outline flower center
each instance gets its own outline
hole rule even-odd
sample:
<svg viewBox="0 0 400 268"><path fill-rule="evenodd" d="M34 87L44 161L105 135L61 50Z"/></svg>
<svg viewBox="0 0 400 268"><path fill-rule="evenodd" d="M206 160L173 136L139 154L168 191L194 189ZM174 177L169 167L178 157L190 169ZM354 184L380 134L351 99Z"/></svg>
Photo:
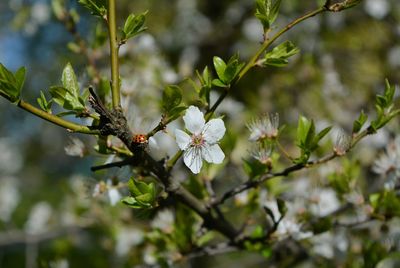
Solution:
<svg viewBox="0 0 400 268"><path fill-rule="evenodd" d="M191 145L197 147L199 147L203 145L204 143L204 139L202 135L201 134L197 135L193 134L191 138L192 138L192 140Z"/></svg>

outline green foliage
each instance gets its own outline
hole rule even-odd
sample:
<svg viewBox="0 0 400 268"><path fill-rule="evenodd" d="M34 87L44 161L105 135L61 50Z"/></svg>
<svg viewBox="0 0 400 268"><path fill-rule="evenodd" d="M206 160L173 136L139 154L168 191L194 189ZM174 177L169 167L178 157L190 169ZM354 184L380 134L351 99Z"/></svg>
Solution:
<svg viewBox="0 0 400 268"><path fill-rule="evenodd" d="M10 100L10 101L14 103L18 101L20 97L21 92L25 79L25 75L26 71L24 67L19 68L14 74L10 71L2 64L0 62L0 93Z"/></svg>
<svg viewBox="0 0 400 268"><path fill-rule="evenodd" d="M301 150L301 154L299 158L295 159L295 163L306 163L310 156L312 152L318 148L318 144L321 139L331 130L331 126L325 128L318 133L316 133L315 126L313 120L310 120L303 116L299 117L297 132L297 145Z"/></svg>
<svg viewBox="0 0 400 268"><path fill-rule="evenodd" d="M173 234L173 239L176 244L178 248L181 252L189 252L193 244L194 226L193 226L196 221L196 217L192 211L182 206L178 206L176 210L176 215L175 226Z"/></svg>
<svg viewBox="0 0 400 268"><path fill-rule="evenodd" d="M144 25L145 21L145 17L148 12L147 11L138 15L130 14L126 20L122 31L122 42L126 42L129 39L138 35L147 29Z"/></svg>
<svg viewBox="0 0 400 268"><path fill-rule="evenodd" d="M256 178L261 175L265 173L268 169L268 166L254 159L246 160L245 158L243 161L243 166L244 170L249 177L250 178Z"/></svg>
<svg viewBox="0 0 400 268"><path fill-rule="evenodd" d="M195 86L196 91L199 93L199 96L201 100L207 104L210 104L210 93L212 86L212 78L207 66L203 69L203 71L201 75L197 70L196 73L197 77L200 82L201 86L199 87Z"/></svg>
<svg viewBox="0 0 400 268"><path fill-rule="evenodd" d="M374 209L374 213L385 216L386 217L400 216L400 197L393 191L386 191L382 192L376 193L370 195L369 198L371 204Z"/></svg>
<svg viewBox="0 0 400 268"><path fill-rule="evenodd" d="M49 113L52 113L51 108L53 101L54 100L49 100L48 102L45 95L42 90L41 92L40 90L40 96L41 97L37 98L37 101L42 110L43 110Z"/></svg>
<svg viewBox="0 0 400 268"><path fill-rule="evenodd" d="M296 54L300 51L292 42L288 41L285 42L277 46L271 51L266 53L262 63L264 66L285 67L288 63L288 58Z"/></svg>
<svg viewBox="0 0 400 268"><path fill-rule="evenodd" d="M102 17L106 16L107 12L107 1L105 0L78 0L79 5L80 4L91 11L91 14L95 16Z"/></svg>
<svg viewBox="0 0 400 268"><path fill-rule="evenodd" d="M244 63L240 63L238 54L234 54L229 60L227 64L220 58L216 56L213 59L214 68L215 68L218 78L219 79L216 79L212 80L212 84L215 86L224 88L229 87L231 82L235 79L244 65Z"/></svg>
<svg viewBox="0 0 400 268"><path fill-rule="evenodd" d="M131 195L122 199L121 202L130 207L136 209L146 209L151 208L154 206L157 196L156 186L154 182L146 183L142 181L137 181L132 177L128 183L128 188Z"/></svg>
<svg viewBox="0 0 400 268"><path fill-rule="evenodd" d="M256 18L260 21L263 26L265 33L269 30L276 19L279 13L280 6L281 2L281 0L256 0L256 10L255 14Z"/></svg>
<svg viewBox="0 0 400 268"><path fill-rule="evenodd" d="M64 18L65 16L65 1L61 0L52 0L51 2L53 14L54 14L56 18L60 20Z"/></svg>
<svg viewBox="0 0 400 268"><path fill-rule="evenodd" d="M395 86L390 85L389 81L386 78L385 85L385 90L383 95L379 95L379 93L376 97L376 102L375 106L377 114L377 118L371 122L371 126L374 132L381 128L385 125L394 117L398 114L400 113L400 109L393 110L393 102L396 88L395 87Z"/></svg>
<svg viewBox="0 0 400 268"><path fill-rule="evenodd" d="M267 263L276 267L316 266L374 266L392 249L380 242L371 242L369 234L390 224L389 220L400 215L400 203L397 191L379 190L367 184L377 177L370 172L373 158L370 150L365 159L352 161L345 159L336 165L322 167L318 171L310 169L317 164L323 164L346 153L363 138L379 129L400 112L394 109L395 88L386 81L385 93L376 97L377 118L364 130L368 117L364 112L341 119L340 123L353 124L352 138L348 150L332 151L331 142L319 149L320 143L332 127L317 131L313 120L300 116L296 130L279 128L268 116L249 127L251 135L260 137L249 142L244 120L262 111L284 110L282 119L286 120L306 110L310 112L322 100L323 109L313 110L313 115L321 113L334 120L337 106L343 95L331 96L319 90L320 80L326 71L337 71L344 85L352 89L351 97L360 96L356 86L354 90L343 75L349 68L341 68L337 61L328 68L319 68L320 61L314 61L315 55L310 54L311 61L297 62L290 74L259 70L248 76L255 66L283 67L289 63L289 58L300 51L290 40L271 48L271 43L306 17L316 13L297 14L317 4L292 1L284 8L286 12L295 11L294 20L286 27L271 31L279 13L281 0L256 0L256 17L264 27L264 42L256 52L246 51L246 66L235 53L227 62L215 55L212 68L205 67L196 72L197 81L192 76L188 78L195 91L185 92L177 85L165 86L158 107L149 108L153 99L160 95L160 87L165 81L161 72L168 68L181 71L180 49L187 45L186 41L167 51L141 49L136 55L135 47L116 64L110 64L114 74L120 68L124 74L136 76L133 80L119 80L122 91L123 111L116 120L124 135L111 136L95 135L94 149L103 156L118 157L124 161L99 166L96 170L130 162L124 171L134 175L127 184L119 182L119 174L114 173L111 183L96 184L93 199L110 200L111 204L82 201L74 181L71 193L54 212L71 213L79 232L97 239L84 245L104 249L104 254L90 253L95 267L155 265L169 267L182 260L190 264L197 255L213 255L202 257L200 265L213 265L212 257L222 261L232 258L213 256L226 250L249 251L271 259ZM96 86L96 94L112 116L99 118L90 114L86 103L89 91L81 91L71 63L65 66L61 79L62 85L50 88L51 100L42 90L37 100L40 108L49 114L25 109L57 124L74 123L51 115L54 101L68 111L57 115L93 116L90 130L112 125L119 108L115 103L116 90L111 90L106 61L109 57L108 30L114 35L115 31L107 28L107 1L93 0L77 0L81 5L103 19L92 25L93 37L78 28L78 16L68 6L68 1L52 0L53 12L75 39L65 45L88 62L86 70L87 82ZM186 108L184 100L207 111L206 122L214 113L224 121L227 136L220 145L226 158L220 168L209 168L198 175L188 175L177 162L182 160L182 154L163 153L164 147L176 145L174 141L164 141L172 135L170 122L182 116ZM237 31L229 31L220 39L214 33L225 32L226 23L215 22L218 27L211 27L209 38L192 38L189 43L199 54L198 63L209 62L204 49L222 39L225 51L234 51L233 44L252 49L248 39L234 40ZM120 29L117 47L144 31L147 12L136 15L127 11L125 7L143 8L141 1L117 1L119 11L124 11L127 17ZM144 113L147 118L162 118L158 126L149 132L154 139L161 137L158 149L153 149L150 142L131 149L132 134L141 133L124 123L124 119L138 118ZM0 76L0 94L10 100L18 102L26 70L22 68L14 74L1 65ZM334 245L334 256L330 258L321 257L315 248L337 242L338 227L349 245L346 252ZM68 256L69 251L83 248L75 241L69 241L69 248L59 249L55 252L71 266L80 267L79 258ZM356 84L375 75L367 75L364 64L357 64L357 73L349 72L347 76ZM233 6L246 9L245 1L221 1L218 12L224 12ZM29 226L30 216L18 221L0 219L0 226ZM213 87L221 87L224 91L210 111L210 92ZM126 187L130 193L120 201L126 206L113 207L113 195L123 194ZM277 90L282 87L289 90L304 82L308 85L300 92L282 94ZM181 42L185 26L174 32L169 32L168 40ZM328 234L323 238L303 239L304 230ZM339 63L365 57L358 51L349 51L350 57L342 56ZM181 16L169 13L166 17L168 27L180 23ZM339 47L331 50L335 62L337 49L345 55L346 45L339 33ZM250 142L260 146L251 153L253 158L239 159L247 154ZM360 2L348 0L334 3L343 9ZM354 220L351 226L370 221L361 228L344 228L348 220ZM214 11L215 6L206 1L202 4L202 11ZM139 109L138 114L127 114L126 103ZM212 151L195 148L206 158L211 158ZM363 201L364 193L370 193L372 188L377 193L370 195L370 203ZM248 20L246 11L237 23L242 27ZM165 5L169 1L152 1L146 5ZM174 64L164 64L164 52L167 58L174 58ZM323 27L327 37L331 35L329 22ZM349 238L356 233L363 233L354 243ZM309 161L316 149L322 157ZM127 229L134 229L133 234L143 236L138 242ZM300 147L300 156L293 160L292 154ZM325 196L336 199L327 207ZM138 180L136 176L152 176L150 180ZM23 202L16 208L29 212ZM239 252L230 256L240 258L247 253ZM42 254L43 249L38 256L44 263L48 261ZM353 108L351 100L340 103ZM33 203L26 196L20 195L24 202ZM189 22L196 24L198 16L193 16ZM142 92L130 90L131 83ZM97 220L87 220L87 216L99 218L100 225ZM389 150L384 160L392 160ZM51 218L48 227L60 217ZM292 138L297 130L296 147ZM147 79L135 79L145 73ZM288 249L292 254L289 258L284 254ZM347 119L359 116L353 123ZM106 263L104 256L109 256L110 263ZM41 145L35 141L35 151ZM239 258L236 265L244 265ZM307 90L318 89L318 94ZM387 41L376 38L380 44ZM121 243L126 251L121 253ZM198 144L205 142L199 137ZM327 1L318 1L322 5Z"/></svg>
<svg viewBox="0 0 400 268"><path fill-rule="evenodd" d="M357 120L354 121L353 126L352 133L358 133L364 125L368 118L368 117L362 110Z"/></svg>
<svg viewBox="0 0 400 268"><path fill-rule="evenodd" d="M63 71L61 80L63 86L54 86L50 87L49 91L52 96L54 101L58 104L65 109L69 110L77 114L81 113L86 110L85 101L88 96L87 92L80 97L80 91L76 76L74 70L69 62L65 67Z"/></svg>
<svg viewBox="0 0 400 268"><path fill-rule="evenodd" d="M342 196L354 190L355 184L360 175L361 171L360 168L359 163L346 159L342 160L342 169L329 175L328 176L329 183L336 192L337 193Z"/></svg>
<svg viewBox="0 0 400 268"><path fill-rule="evenodd" d="M376 264L387 255L387 250L383 245L376 241L370 240L363 244L363 249L362 251L365 265L362 267L370 268L377 267ZM389 265L388 267L395 267L390 265Z"/></svg>
<svg viewBox="0 0 400 268"><path fill-rule="evenodd" d="M161 106L164 114L166 118L165 121L168 122L172 121L179 117L186 109L186 105L185 107L182 103L181 105L182 99L182 91L179 86L175 85L168 85L164 90L162 95Z"/></svg>

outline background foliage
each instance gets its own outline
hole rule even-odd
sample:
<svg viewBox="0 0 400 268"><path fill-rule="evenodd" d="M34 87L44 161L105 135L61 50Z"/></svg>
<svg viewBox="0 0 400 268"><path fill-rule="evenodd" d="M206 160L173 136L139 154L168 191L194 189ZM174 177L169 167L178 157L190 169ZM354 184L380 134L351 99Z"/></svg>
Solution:
<svg viewBox="0 0 400 268"><path fill-rule="evenodd" d="M375 166L388 146L394 148L400 122L396 119L376 134L367 138L349 154L328 164L268 182L260 191L250 191L229 202L236 208L225 211L228 218L238 225L248 218L249 233L257 237L260 227L253 222L269 221L261 206L266 205L277 215L275 197L283 198L289 204L301 204L306 212L299 216L299 207L288 209L296 211L296 221L311 222L314 236L303 240L298 237L307 233L298 231L291 233L295 240L281 240L289 245L287 253L251 247L249 251L182 259L180 252L190 252L197 227L189 223L198 221L197 216L179 206L173 214L171 209L161 209L150 215L141 215L121 204L110 205L110 191L93 196L94 191L116 179L127 182L132 172L127 167L95 173L90 172L90 166L112 160L93 150L94 141L79 134L69 135L65 130L23 112L2 99L0 118L0 265L6 267L121 267L175 260L183 267L217 266L222 264L240 267L275 263L279 266L306 265L369 267L399 261L400 234L398 229L400 205L397 191L389 192L382 203L382 197L370 194L381 191L390 178ZM287 33L280 41L289 40L298 46L301 52L290 59L285 68L256 68L243 78L216 112L225 115L224 121L228 130L221 144L230 161L223 176L215 176L222 167L210 166L200 178L191 177L183 166L175 175L199 197L208 195L203 185L209 178L218 196L247 178L242 159L251 160L251 145L246 123L266 112L279 112L280 122L286 126L279 141L291 156L299 153L294 143L299 114L314 119L318 131L329 125L352 132L353 122L362 110L372 118L375 112L375 95L384 91L386 77L392 85L400 82L400 4L395 0L365 0L362 4L345 12L324 14L306 21ZM137 1L119 0L118 4L119 26L131 12L138 14L146 11L146 32L126 44L120 51L123 101L129 108L127 115L131 126L138 133L147 132L159 118L159 107L155 104L162 96L162 90L168 84L179 84L184 92L183 101L189 106L195 93L186 78L193 75L194 70L213 66L213 56L227 60L238 51L241 59L247 59L254 54L262 40L262 26L254 16L254 1L244 0L228 1L162 0ZM61 74L67 62L72 62L80 84L90 83L88 73L96 71L87 67L88 59L81 55L77 36L53 13L50 1L9 0L0 2L0 61L14 72L21 66L26 66L27 74L22 98L34 103L42 90L60 82ZM88 41L98 72L108 76L109 69L106 28L74 1L66 1L79 21L77 29L81 38ZM281 13L274 24L281 26L319 5L322 1L282 1ZM338 222L324 217L348 202L355 204ZM332 148L337 132L332 130L315 155L323 155ZM362 219L376 204L377 219L354 225L345 219ZM158 138L173 146L155 151L161 155L177 151L174 139L168 136ZM289 162L282 157L274 164L283 168ZM398 154L395 169L399 171L400 143L397 137ZM222 90L215 89L210 96L215 101ZM85 144L73 147L65 145L78 143L77 137ZM207 233L202 238L205 244L212 235ZM328 221L314 224L320 217ZM399 172L393 178L398 182Z"/></svg>

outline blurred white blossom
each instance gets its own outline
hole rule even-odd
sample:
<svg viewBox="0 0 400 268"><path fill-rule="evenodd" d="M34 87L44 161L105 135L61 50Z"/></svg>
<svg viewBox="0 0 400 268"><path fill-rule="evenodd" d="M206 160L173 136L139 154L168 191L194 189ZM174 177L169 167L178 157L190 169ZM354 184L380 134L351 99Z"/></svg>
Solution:
<svg viewBox="0 0 400 268"><path fill-rule="evenodd" d="M115 250L118 256L123 256L128 254L131 249L132 246L135 246L139 244L143 241L144 237L144 235L142 231L138 229L130 228L119 228L116 237L116 243Z"/></svg>
<svg viewBox="0 0 400 268"><path fill-rule="evenodd" d="M107 180L108 192L107 190L109 200L111 205L113 206L117 204L121 199L122 197L118 189L114 184L113 186L111 180Z"/></svg>
<svg viewBox="0 0 400 268"><path fill-rule="evenodd" d="M297 213L297 209L295 205L289 202L286 202L287 211L285 215L282 220L281 220L275 233L280 241L288 236L290 236L297 240L304 239L312 236L312 232L306 231L301 230L301 224L297 221L296 217ZM279 220L281 217L276 200L265 200L265 191L264 194L260 195L260 204L269 208L272 212L274 216L275 221Z"/></svg>
<svg viewBox="0 0 400 268"><path fill-rule="evenodd" d="M82 157L86 154L87 150L85 144L80 139L73 137L71 137L68 145L64 147L64 149L67 155L74 156Z"/></svg>
<svg viewBox="0 0 400 268"><path fill-rule="evenodd" d="M385 17L388 13L390 11L390 7L389 4L387 0L366 0L365 3L365 9L368 14L377 19L381 19Z"/></svg>
<svg viewBox="0 0 400 268"><path fill-rule="evenodd" d="M23 160L20 152L19 151L17 146L10 140L12 139L5 138L1 138L0 141L0 172L2 173L11 174L16 172L21 168L23 164Z"/></svg>
<svg viewBox="0 0 400 268"><path fill-rule="evenodd" d="M17 185L17 178L11 177L5 177L0 179L0 219L4 222L8 222L10 219L12 214L19 203L20 199L20 194Z"/></svg>
<svg viewBox="0 0 400 268"><path fill-rule="evenodd" d="M53 211L51 207L48 203L43 201L38 203L33 206L31 210L27 221L25 224L25 231L30 234L39 234L44 232L48 229L49 225L49 222L52 215Z"/></svg>
<svg viewBox="0 0 400 268"><path fill-rule="evenodd" d="M159 211L151 223L151 227L154 228L159 229L166 233L171 233L173 230L174 222L175 218L173 213L171 210L165 209L160 211Z"/></svg>
<svg viewBox="0 0 400 268"><path fill-rule="evenodd" d="M310 201L312 202L311 207L311 212L315 215L322 217L331 213L337 209L339 208L340 204L335 191L331 189L326 189L316 188L311 194Z"/></svg>
<svg viewBox="0 0 400 268"><path fill-rule="evenodd" d="M206 123L202 112L196 106L190 106L183 117L185 123L185 127L192 133L191 136L182 130L176 129L175 131L176 141L180 149L184 151L184 164L195 174L199 173L202 166L203 159L210 163L218 164L222 162L225 156L218 144L218 142L224 135L226 130L222 119L213 119Z"/></svg>

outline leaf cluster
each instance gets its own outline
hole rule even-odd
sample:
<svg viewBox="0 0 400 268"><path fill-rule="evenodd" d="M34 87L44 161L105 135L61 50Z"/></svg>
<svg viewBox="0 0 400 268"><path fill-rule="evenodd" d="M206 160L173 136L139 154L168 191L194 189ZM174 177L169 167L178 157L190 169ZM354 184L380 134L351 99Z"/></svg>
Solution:
<svg viewBox="0 0 400 268"><path fill-rule="evenodd" d="M128 183L128 188L131 195L122 199L121 202L130 207L136 209L147 209L153 207L156 200L157 196L156 186L154 182L146 183L142 181L137 181L132 177Z"/></svg>
<svg viewBox="0 0 400 268"><path fill-rule="evenodd" d="M269 30L276 19L279 13L280 6L281 2L281 0L256 0L256 10L255 14L256 18L260 21L264 29L264 32L267 32Z"/></svg>
<svg viewBox="0 0 400 268"><path fill-rule="evenodd" d="M239 60L239 56L240 55L236 54L229 59L227 63L224 60L217 56L214 56L213 61L214 67L218 77L217 79L212 80L212 84L215 86L225 88L229 87L231 83L237 76L244 65L244 63L240 63Z"/></svg>
<svg viewBox="0 0 400 268"><path fill-rule="evenodd" d="M311 153L317 149L319 145L318 144L321 139L330 131L332 127L330 126L323 129L317 133L315 127L314 121L307 118L303 116L300 116L298 121L297 134L297 145L301 150L301 155L295 161L295 163L306 163L310 157Z"/></svg>
<svg viewBox="0 0 400 268"><path fill-rule="evenodd" d="M0 94L1 94L12 102L14 103L18 101L20 97L21 92L25 79L25 75L26 71L24 67L19 68L14 74L10 71L3 65L0 62Z"/></svg>

